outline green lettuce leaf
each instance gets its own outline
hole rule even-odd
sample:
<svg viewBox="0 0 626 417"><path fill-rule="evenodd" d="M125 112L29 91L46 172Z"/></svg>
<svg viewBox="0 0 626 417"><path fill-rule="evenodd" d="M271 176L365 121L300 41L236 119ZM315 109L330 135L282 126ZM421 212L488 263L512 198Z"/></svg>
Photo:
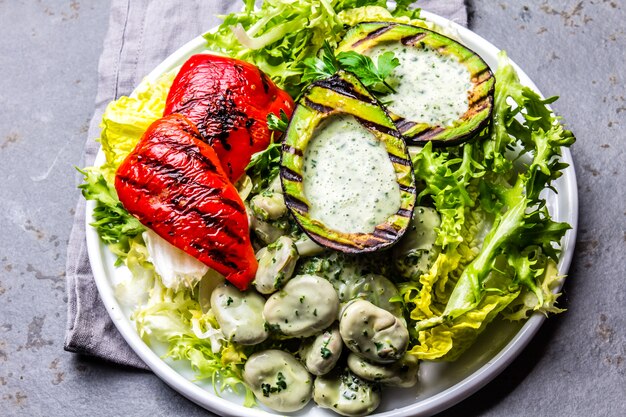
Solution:
<svg viewBox="0 0 626 417"><path fill-rule="evenodd" d="M563 283L564 276L559 274L556 263L552 259L547 259L543 268L539 269L540 273L538 274L532 287L526 286L522 289L520 296L515 299L503 312L503 317L509 320L514 321L522 320L528 318L531 313L538 312L547 315L550 313L560 313L566 310L556 306L557 301L561 293L555 293L555 289Z"/></svg>
<svg viewBox="0 0 626 417"><path fill-rule="evenodd" d="M138 87L135 95L128 97L124 96L110 103L106 108L102 118L100 142L106 158L106 163L100 168L108 184L113 184L116 170L126 157L136 146L143 134L152 123L163 116L167 96L175 75L175 71L164 75L155 82L143 81Z"/></svg>
<svg viewBox="0 0 626 417"><path fill-rule="evenodd" d="M450 321L418 333L418 344L414 345L409 352L421 360L439 360L454 361L473 343L476 338L496 316L514 300L519 296L518 292L486 295L476 307L462 317Z"/></svg>
<svg viewBox="0 0 626 417"><path fill-rule="evenodd" d="M79 186L85 199L95 201L96 205L93 211L94 222L90 224L96 229L101 239L108 245L109 249L121 259L125 257L131 248L131 240L144 231L144 226L134 217L127 212L119 200L115 189L111 182L107 182L100 169L92 167L79 170L84 177L84 183Z"/></svg>
<svg viewBox="0 0 626 417"><path fill-rule="evenodd" d="M388 10L386 0L264 0L258 9L250 8L251 1L246 1L244 11L223 16L223 22L216 30L205 34L208 49L254 64L271 77L276 84L287 91L294 97L298 96L305 83L302 79L304 68L302 64L305 59L314 57L325 41L334 47L343 36L347 27L357 22L359 17L367 16L368 12L377 12L371 17L377 21L422 22L416 19L419 15L419 10L409 9L410 1L400 1L393 13Z"/></svg>
<svg viewBox="0 0 626 417"><path fill-rule="evenodd" d="M344 32L343 24L339 19L329 0L265 0L258 10L247 8L242 12L231 14L223 17L223 23L214 31L204 35L209 49L254 64L269 76L279 86L295 96L299 93L302 71L300 64L306 58L314 56L325 40L335 44L341 37Z"/></svg>
<svg viewBox="0 0 626 417"><path fill-rule="evenodd" d="M152 289L145 289L149 294L147 301L135 308L131 316L139 334L148 345L157 342L168 343L168 350L164 356L177 360L189 361L197 380L210 380L217 394L228 388L245 395L244 405L251 406L255 403L252 391L244 384L242 374L246 356L241 348L225 340L213 315L209 312L204 313L198 301L197 291L187 288L175 291L164 287L159 279L155 279Z"/></svg>
<svg viewBox="0 0 626 417"><path fill-rule="evenodd" d="M459 150L434 150L429 142L413 159L413 163L416 179L423 181L424 187L418 196L419 201L427 197L432 199L442 221L436 243L444 248L461 243L464 239L461 233L464 224L467 211L474 208L478 195L478 189L470 182L483 176L484 172L480 160L475 157L474 150L475 145L468 143ZM458 157L454 152L460 153Z"/></svg>
<svg viewBox="0 0 626 417"><path fill-rule="evenodd" d="M434 29L435 25L420 18L420 9L405 10L404 8L397 9L392 12L383 4L371 4L369 5L362 5L358 7L345 9L339 12L339 17L345 25L352 26L360 22L395 22L409 24L426 28Z"/></svg>
<svg viewBox="0 0 626 417"><path fill-rule="evenodd" d="M510 91L515 104L511 105L506 100L500 103L501 109L496 108L496 113L512 114L517 112L523 115L525 122L517 126L526 130L530 142L523 143L527 151L533 150L532 161L526 171L519 174L511 188L499 183L492 183L493 193L502 200L505 210L497 215L492 229L487 235L480 253L464 270L451 295L445 310L436 320L429 320L417 326L425 329L437 323L456 318L472 309L480 302L485 290L483 283L493 268L496 256L502 253L515 255L520 248L539 243L544 252L550 253L556 258L556 252L552 246L553 242L558 244L569 226L553 222L544 208L545 203L540 197L540 191L551 185L551 181L559 177L565 165L558 161L561 147L571 145L574 140L573 135L559 124L555 116L545 107L546 102L528 88L520 84L516 76L505 82L499 76L502 72L509 71L511 67L504 54L500 54L500 64L496 76L496 90ZM549 119L538 123L536 114ZM487 146L489 150L495 150L495 156L504 151ZM528 280L520 279L518 283L529 286ZM483 181L489 182L489 177Z"/></svg>
<svg viewBox="0 0 626 417"><path fill-rule="evenodd" d="M405 305L412 306L411 315L415 347L411 350L421 358L455 359L497 314L506 308L510 319L523 319L530 311L553 312L561 311L555 305L558 295L551 292L558 281L558 273L547 265L556 265L559 243L570 225L553 221L545 206L542 191L550 188L553 181L559 177L566 165L559 160L562 147L572 145L574 136L562 127L558 119L547 106L554 99L543 99L528 87L522 85L505 54L501 52L496 78L494 125L490 132L483 132L477 140L464 145L461 150L434 151L427 146L414 159L416 174L426 187L419 197L430 197L443 218L437 241L445 248L429 273L420 277L419 283L409 284L402 289ZM485 235L476 227L468 226L468 219L491 225ZM474 217L469 213L480 213L479 218ZM521 163L525 154L527 163Z"/></svg>

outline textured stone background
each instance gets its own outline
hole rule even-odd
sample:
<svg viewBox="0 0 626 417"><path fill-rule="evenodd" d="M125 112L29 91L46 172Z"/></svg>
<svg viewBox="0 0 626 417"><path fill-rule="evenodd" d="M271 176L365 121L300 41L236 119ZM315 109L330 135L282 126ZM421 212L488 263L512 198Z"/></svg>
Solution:
<svg viewBox="0 0 626 417"><path fill-rule="evenodd" d="M76 198L74 165L81 165L80 156L94 102L97 64L108 19L108 1L0 0L0 197L0 414L4 416L149 416L173 415L202 416L208 414L174 392L150 373L131 371L64 352L62 348L66 304L64 286L65 251ZM580 197L580 220L576 256L564 291L568 312L550 319L523 354L493 382L476 395L441 415L446 416L626 416L626 216L625 176L626 80L626 5L623 0L496 1L471 0L470 28L503 49L520 64L546 95L561 94L554 107L579 138L572 150L576 165Z"/></svg>

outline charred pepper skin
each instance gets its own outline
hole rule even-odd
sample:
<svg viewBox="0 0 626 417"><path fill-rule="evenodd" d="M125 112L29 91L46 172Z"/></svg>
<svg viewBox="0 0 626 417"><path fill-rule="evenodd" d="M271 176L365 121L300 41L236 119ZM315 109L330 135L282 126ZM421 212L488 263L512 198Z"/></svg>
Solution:
<svg viewBox="0 0 626 417"><path fill-rule="evenodd" d="M230 180L234 183L243 175L252 155L267 148L270 143L270 132L267 125L267 117L270 112L279 117L281 108L290 117L294 108L294 102L287 92L280 89L257 67L246 62L227 57L207 54L198 54L190 57L182 66L174 81L167 98L164 115L176 113L183 114L196 125L205 142L211 145L217 154Z"/></svg>
<svg viewBox="0 0 626 417"><path fill-rule="evenodd" d="M182 115L174 114L156 121L149 127L134 150L123 162L116 173L115 186L122 205L143 224L154 231L171 244L193 256L220 273L240 290L246 289L255 276L257 264L250 241L247 215L243 202L221 166L219 158L213 148L203 141L195 125Z"/></svg>

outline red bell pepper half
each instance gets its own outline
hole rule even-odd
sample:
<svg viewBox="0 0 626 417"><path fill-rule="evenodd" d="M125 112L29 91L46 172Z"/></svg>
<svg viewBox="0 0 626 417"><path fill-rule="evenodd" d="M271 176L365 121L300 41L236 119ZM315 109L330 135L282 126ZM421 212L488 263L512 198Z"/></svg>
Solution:
<svg viewBox="0 0 626 417"><path fill-rule="evenodd" d="M174 114L158 120L149 127L132 153L126 158L117 171L115 185L119 197L124 207L142 223L170 243L201 261L223 275L240 290L244 290L254 278L258 266L250 240L248 221L244 205L221 165L218 156L211 146L204 142L195 125L182 115Z"/></svg>
<svg viewBox="0 0 626 417"><path fill-rule="evenodd" d="M280 89L261 71L257 67L246 62L227 57L207 54L197 54L189 58L183 65L174 81L167 98L164 115L175 113L183 114L198 127L199 132L207 143L211 145L217 154L230 180L234 183L242 176L253 154L267 148L270 143L270 134L267 124L267 117L270 112L279 117L281 108L290 117L294 108L294 102L287 92Z"/></svg>

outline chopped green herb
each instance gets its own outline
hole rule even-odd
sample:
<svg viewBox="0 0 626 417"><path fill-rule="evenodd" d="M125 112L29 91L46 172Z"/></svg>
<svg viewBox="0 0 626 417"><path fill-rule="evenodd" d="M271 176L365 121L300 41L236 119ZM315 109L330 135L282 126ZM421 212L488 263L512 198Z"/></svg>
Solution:
<svg viewBox="0 0 626 417"><path fill-rule="evenodd" d="M267 121L268 127L271 131L286 132L289 121L288 117L282 108L280 110L280 117L278 117L272 113L267 114Z"/></svg>

